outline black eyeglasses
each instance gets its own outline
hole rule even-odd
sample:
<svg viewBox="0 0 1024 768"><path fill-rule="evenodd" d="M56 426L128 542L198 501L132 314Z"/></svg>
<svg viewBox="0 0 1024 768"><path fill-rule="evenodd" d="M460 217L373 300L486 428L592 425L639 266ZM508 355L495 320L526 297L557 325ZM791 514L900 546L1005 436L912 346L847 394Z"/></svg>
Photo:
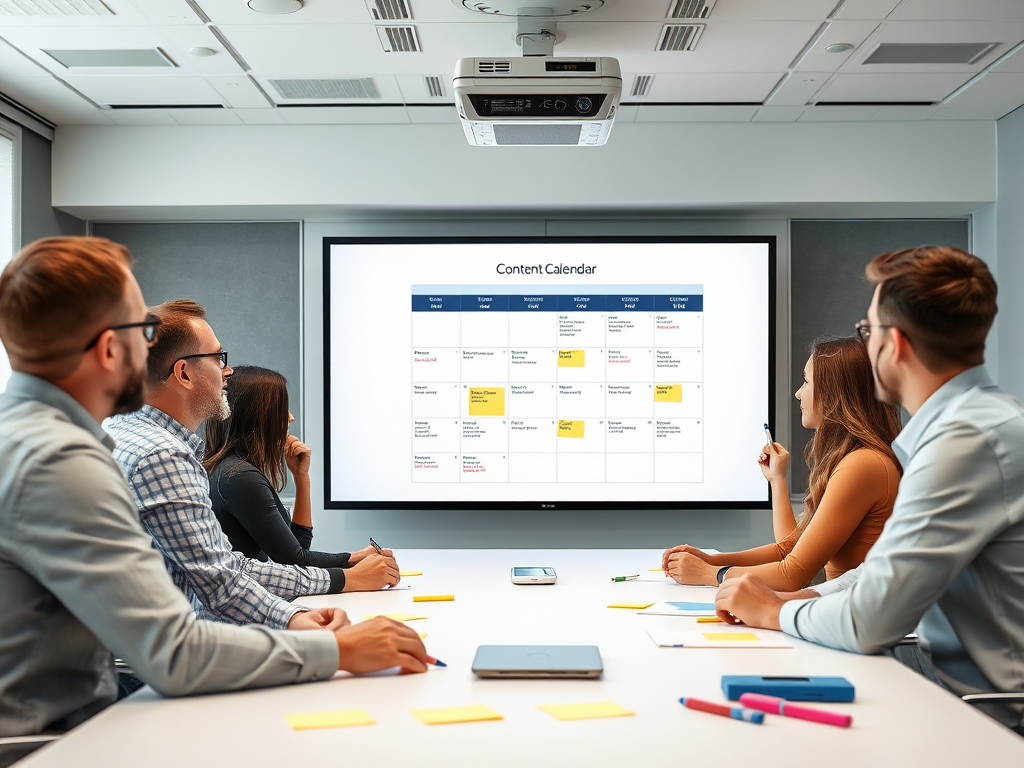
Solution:
<svg viewBox="0 0 1024 768"><path fill-rule="evenodd" d="M167 377L169 378L174 372L174 366L179 361L188 359L212 357L218 358L218 362L220 369L226 368L228 363L228 355L227 351L223 350L218 352L187 355L177 358L172 365Z"/></svg>
<svg viewBox="0 0 1024 768"><path fill-rule="evenodd" d="M108 327L99 332L90 342L86 347L85 351L92 349L98 342L103 333L109 330L114 331L128 329L137 327L142 328L144 337L148 343L152 343L155 339L157 327L161 324L162 320L151 314L143 321L139 322L122 324Z"/></svg>
<svg viewBox="0 0 1024 768"><path fill-rule="evenodd" d="M867 320L862 320L855 325L855 329L862 342L866 344L871 336L872 332L872 329L879 329L898 328L894 325L870 325Z"/></svg>

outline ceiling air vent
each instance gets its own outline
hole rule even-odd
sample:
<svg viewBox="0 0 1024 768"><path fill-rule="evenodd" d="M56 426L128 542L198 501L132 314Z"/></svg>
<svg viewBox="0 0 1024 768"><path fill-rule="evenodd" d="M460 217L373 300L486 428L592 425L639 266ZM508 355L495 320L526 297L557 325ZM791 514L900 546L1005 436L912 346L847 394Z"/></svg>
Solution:
<svg viewBox="0 0 1024 768"><path fill-rule="evenodd" d="M680 25L668 24L664 25L657 51L694 51L706 25L702 24Z"/></svg>
<svg viewBox="0 0 1024 768"><path fill-rule="evenodd" d="M477 70L479 74L511 73L511 61L507 60L477 60Z"/></svg>
<svg viewBox="0 0 1024 768"><path fill-rule="evenodd" d="M427 92L430 97L444 97L445 95L444 89L441 78L438 76L425 76L424 80Z"/></svg>
<svg viewBox="0 0 1024 768"><path fill-rule="evenodd" d="M407 0L366 0L367 7L373 19L377 21L384 20L407 20L412 18L411 10Z"/></svg>
<svg viewBox="0 0 1024 768"><path fill-rule="evenodd" d="M420 52L421 48L415 26L377 26L376 29L383 48L385 52Z"/></svg>
<svg viewBox="0 0 1024 768"><path fill-rule="evenodd" d="M41 49L48 55L66 68L123 67L172 67L176 66L161 50L155 49L83 49L73 50Z"/></svg>
<svg viewBox="0 0 1024 768"><path fill-rule="evenodd" d="M0 0L0 15L9 16L101 16L114 15L112 11L100 0Z"/></svg>
<svg viewBox="0 0 1024 768"><path fill-rule="evenodd" d="M917 43L911 44L889 43L881 43L862 64L894 64L898 65L935 64L953 64L968 65L973 64L994 48L998 43Z"/></svg>
<svg viewBox="0 0 1024 768"><path fill-rule="evenodd" d="M293 79L269 80L270 84L275 88L282 98L289 99L374 99L379 97L371 78L360 78L356 79Z"/></svg>
<svg viewBox="0 0 1024 768"><path fill-rule="evenodd" d="M668 11L667 18L678 19L704 19L709 17L716 4L717 0L673 0Z"/></svg>
<svg viewBox="0 0 1024 768"><path fill-rule="evenodd" d="M654 79L654 75L635 75L632 87L630 94L631 97L646 97L649 93Z"/></svg>

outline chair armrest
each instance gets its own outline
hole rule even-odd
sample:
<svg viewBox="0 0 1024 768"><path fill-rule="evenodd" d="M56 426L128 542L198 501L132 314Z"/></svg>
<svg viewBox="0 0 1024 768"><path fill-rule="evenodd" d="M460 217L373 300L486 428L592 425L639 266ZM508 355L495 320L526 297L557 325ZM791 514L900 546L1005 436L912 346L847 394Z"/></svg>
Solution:
<svg viewBox="0 0 1024 768"><path fill-rule="evenodd" d="M987 704L996 703L1001 704L1024 703L1024 692L1019 693L989 693L969 694L961 697L964 702L972 704Z"/></svg>

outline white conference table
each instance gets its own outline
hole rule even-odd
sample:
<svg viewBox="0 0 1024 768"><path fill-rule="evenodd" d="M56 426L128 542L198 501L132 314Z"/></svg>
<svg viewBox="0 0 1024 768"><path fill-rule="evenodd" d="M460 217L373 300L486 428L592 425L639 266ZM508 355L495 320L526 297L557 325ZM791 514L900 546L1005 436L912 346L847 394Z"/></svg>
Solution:
<svg viewBox="0 0 1024 768"><path fill-rule="evenodd" d="M611 602L713 601L713 587L682 587L647 570L660 564L659 550L406 550L395 553L403 570L422 570L424 575L401 580L412 589L303 598L303 605L341 605L356 622L365 614L404 612L428 616L408 624L425 634L428 652L449 664L420 675L337 676L326 682L190 698L164 699L147 687L110 708L18 765L30 768L77 766L184 768L192 766L266 766L386 764L405 766L603 766L708 765L795 766L1024 765L1024 740L889 657L848 654L795 640L793 649L656 648L645 630L650 627L721 629L723 624L696 625L694 618L637 615L635 611L606 608ZM844 729L775 716L756 726L685 708L677 702L682 695L726 703L719 686L721 674L846 676L856 687L855 703L819 705L854 715L853 727ZM469 669L479 644L596 644L606 668L601 680L480 680ZM374 726L292 731L285 714L363 708L377 721ZM413 717L410 709L485 704L505 716L501 721L426 726ZM536 708L543 704L596 702L610 700L636 713L633 717L562 722ZM512 586L508 572L514 566L554 566L559 578L554 586ZM455 602L411 602L414 594L455 594ZM659 581L611 582L609 577L634 574Z"/></svg>

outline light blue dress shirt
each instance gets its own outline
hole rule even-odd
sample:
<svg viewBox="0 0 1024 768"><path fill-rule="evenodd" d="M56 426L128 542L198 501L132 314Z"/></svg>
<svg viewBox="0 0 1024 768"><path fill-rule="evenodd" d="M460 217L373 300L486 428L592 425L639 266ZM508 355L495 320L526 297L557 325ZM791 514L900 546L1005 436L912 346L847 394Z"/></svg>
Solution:
<svg viewBox="0 0 1024 768"><path fill-rule="evenodd" d="M916 627L921 647L930 652L939 680L958 695L982 691L1024 692L1024 405L997 390L982 367L974 367L949 380L926 401L892 444L905 470L892 515L861 567L814 588L823 597L786 602L780 614L781 627L789 634L834 648L872 654L894 645ZM1021 708L999 707L988 711L1007 725L1021 726Z"/></svg>

